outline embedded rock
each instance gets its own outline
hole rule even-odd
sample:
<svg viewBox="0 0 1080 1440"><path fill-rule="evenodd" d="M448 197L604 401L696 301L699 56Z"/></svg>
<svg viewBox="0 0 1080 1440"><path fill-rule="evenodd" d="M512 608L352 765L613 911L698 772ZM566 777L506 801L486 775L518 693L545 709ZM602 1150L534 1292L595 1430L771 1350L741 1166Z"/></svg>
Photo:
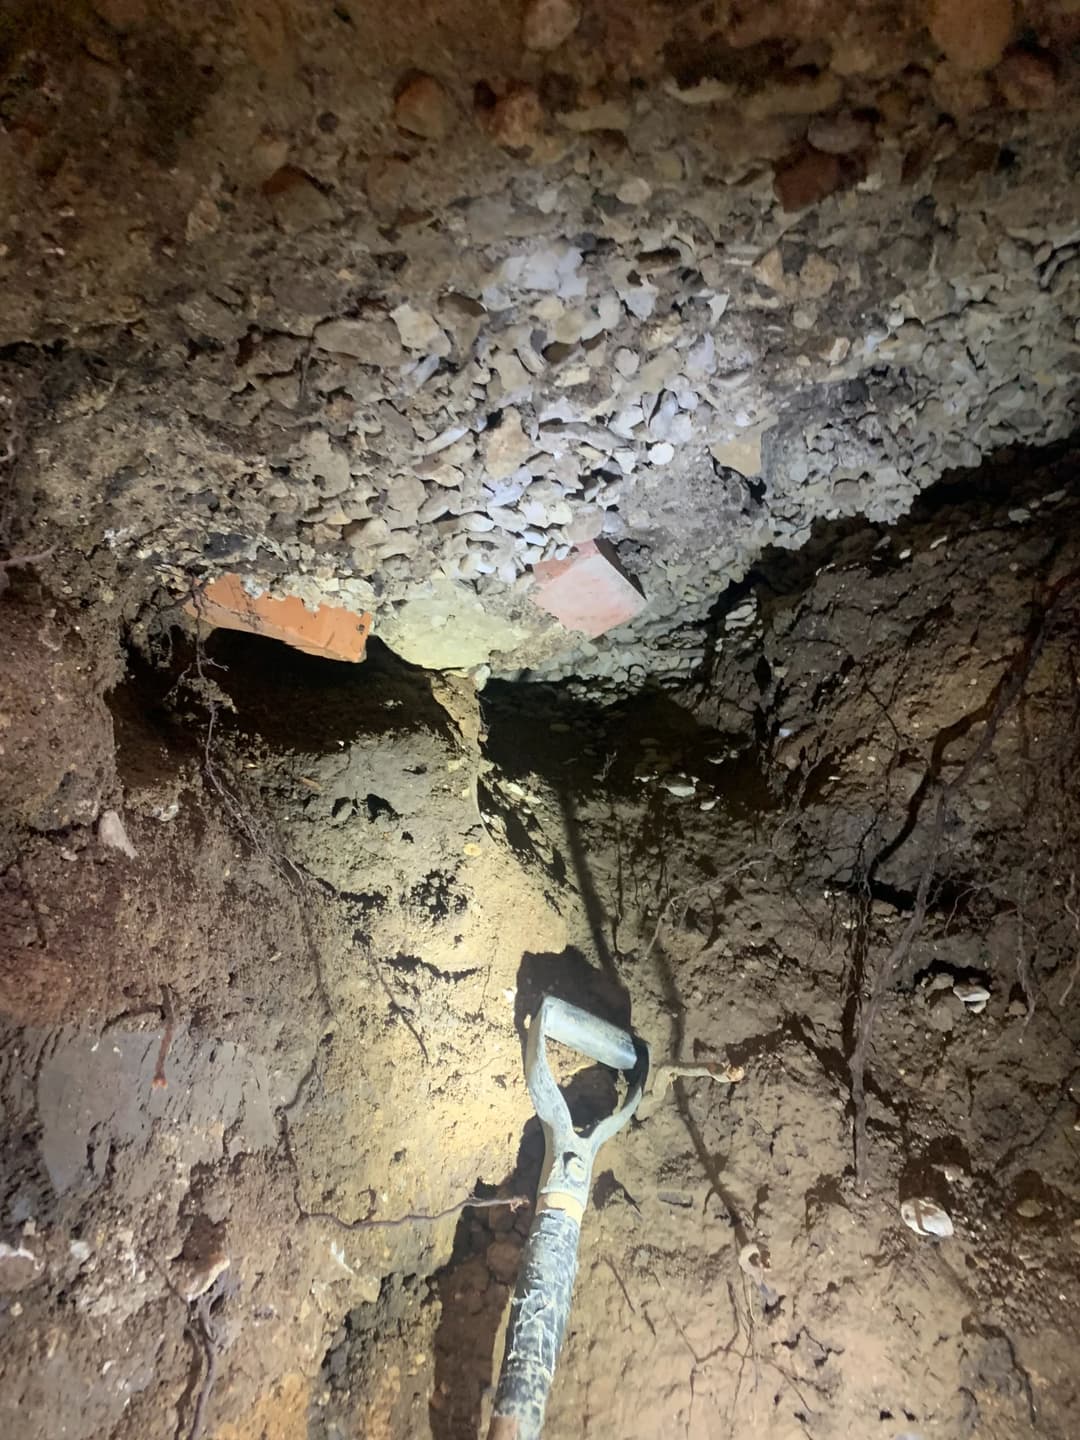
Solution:
<svg viewBox="0 0 1080 1440"><path fill-rule="evenodd" d="M1014 0L932 0L929 16L929 27L932 38L952 63L962 70L981 71L992 69L1001 59L1012 35L1014 24Z"/></svg>
<svg viewBox="0 0 1080 1440"><path fill-rule="evenodd" d="M401 129L412 135L436 141L444 139L450 131L454 110L453 103L442 85L430 75L419 75L412 79L399 93L394 104L394 121Z"/></svg>

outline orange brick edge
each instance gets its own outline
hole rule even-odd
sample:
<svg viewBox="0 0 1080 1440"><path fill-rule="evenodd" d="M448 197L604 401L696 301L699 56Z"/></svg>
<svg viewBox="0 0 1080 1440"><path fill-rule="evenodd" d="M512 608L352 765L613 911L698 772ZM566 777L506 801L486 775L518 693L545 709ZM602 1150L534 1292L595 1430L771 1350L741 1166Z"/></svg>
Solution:
<svg viewBox="0 0 1080 1440"><path fill-rule="evenodd" d="M313 612L296 596L278 598L265 594L253 597L245 590L240 575L230 574L214 579L183 607L187 614L210 628L225 628L262 635L278 640L311 655L354 663L363 661L373 618L370 612L355 612L342 607L321 605Z"/></svg>

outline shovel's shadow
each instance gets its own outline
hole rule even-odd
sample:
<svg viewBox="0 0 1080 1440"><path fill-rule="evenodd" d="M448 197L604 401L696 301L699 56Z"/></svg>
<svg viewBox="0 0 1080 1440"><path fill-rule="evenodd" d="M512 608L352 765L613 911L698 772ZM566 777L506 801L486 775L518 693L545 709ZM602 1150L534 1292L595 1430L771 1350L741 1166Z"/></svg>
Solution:
<svg viewBox="0 0 1080 1440"><path fill-rule="evenodd" d="M435 1360L434 1388L428 1413L433 1440L482 1440L490 1412L508 1309L533 1211L531 1203L519 1210L499 1209L465 1211L458 1224L450 1263L435 1278L442 1311L434 1342ZM497 1187L477 1186L479 1194L535 1196L545 1149L540 1123L533 1118L525 1126L514 1171Z"/></svg>
<svg viewBox="0 0 1080 1440"><path fill-rule="evenodd" d="M571 1003L623 1029L629 1029L631 1012L630 997L624 986L608 972L591 965L582 953L572 946L559 953L524 953L518 970L515 1003L515 1024L524 1052L527 1020L535 1014L543 998L550 995Z"/></svg>

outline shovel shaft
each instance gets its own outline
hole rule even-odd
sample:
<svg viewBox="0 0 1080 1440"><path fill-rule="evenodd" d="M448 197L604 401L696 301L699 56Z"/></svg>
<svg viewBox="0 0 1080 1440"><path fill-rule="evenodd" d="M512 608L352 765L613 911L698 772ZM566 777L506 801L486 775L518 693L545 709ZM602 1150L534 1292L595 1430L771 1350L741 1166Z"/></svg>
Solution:
<svg viewBox="0 0 1080 1440"><path fill-rule="evenodd" d="M573 1214L555 1208L540 1211L533 1223L524 1251L510 1316L506 1345L488 1440L540 1440L547 1400L568 1320L578 1260L580 1222Z"/></svg>

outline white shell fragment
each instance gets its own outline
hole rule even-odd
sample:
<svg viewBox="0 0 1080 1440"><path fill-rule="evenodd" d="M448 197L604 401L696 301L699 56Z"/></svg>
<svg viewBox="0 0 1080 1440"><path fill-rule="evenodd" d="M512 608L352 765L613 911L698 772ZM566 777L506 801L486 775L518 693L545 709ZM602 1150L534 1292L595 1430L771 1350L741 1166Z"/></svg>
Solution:
<svg viewBox="0 0 1080 1440"><path fill-rule="evenodd" d="M909 1229L920 1235L941 1238L948 1238L954 1235L954 1227L950 1216L937 1202L927 1197L913 1197L902 1202L900 1208L901 1217Z"/></svg>
<svg viewBox="0 0 1080 1440"><path fill-rule="evenodd" d="M974 983L960 982L953 986L953 993L972 1014L980 1014L985 1009L990 997L990 991L984 986Z"/></svg>
<svg viewBox="0 0 1080 1440"><path fill-rule="evenodd" d="M105 846L118 850L129 858L136 858L137 853L128 836L122 820L116 810L105 810L98 821L98 840Z"/></svg>
<svg viewBox="0 0 1080 1440"><path fill-rule="evenodd" d="M764 1267L760 1247L754 1242L749 1242L741 1247L738 1258L738 1263L743 1273L755 1278L759 1278Z"/></svg>

